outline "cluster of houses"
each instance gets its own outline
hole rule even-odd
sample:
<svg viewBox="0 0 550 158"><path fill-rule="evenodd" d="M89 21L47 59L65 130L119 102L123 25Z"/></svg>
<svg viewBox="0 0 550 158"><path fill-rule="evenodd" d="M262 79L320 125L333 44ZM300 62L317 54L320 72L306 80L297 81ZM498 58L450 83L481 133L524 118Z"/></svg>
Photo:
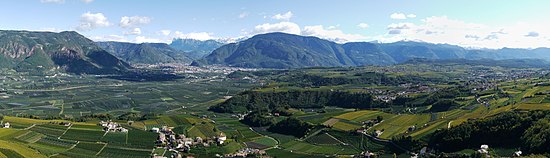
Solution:
<svg viewBox="0 0 550 158"><path fill-rule="evenodd" d="M415 84L415 85L409 83L405 84L402 84L398 86L405 89L401 91L385 90L367 87L362 89L369 93L375 95L374 98L375 100L382 101L388 103L394 100L399 96L407 96L411 94L424 93L428 93L437 91L439 89L425 85L421 85Z"/></svg>
<svg viewBox="0 0 550 158"><path fill-rule="evenodd" d="M183 134L176 134L172 129L172 127L163 126L162 128L152 128L151 131L153 132L160 133L157 142L158 146L163 147L169 150L174 150L184 152L190 151L191 147L197 145L202 145L207 147L212 144L216 144L221 145L227 140L227 136L223 133L221 133L217 136L209 138L204 139L200 137L193 138L187 137Z"/></svg>
<svg viewBox="0 0 550 158"><path fill-rule="evenodd" d="M235 71L256 71L259 69L245 68L229 67L218 65L212 65L203 67L199 67L191 66L183 64L175 63L164 63L160 64L137 64L131 65L137 68L150 69L159 69L165 72L167 72L179 74L183 73L186 74L190 74L211 73L221 73L226 75L231 73Z"/></svg>
<svg viewBox="0 0 550 158"><path fill-rule="evenodd" d="M249 156L253 157L257 156L266 155L266 154L265 150L256 149L250 148L244 148L234 153L229 154L225 154L224 157L249 157Z"/></svg>
<svg viewBox="0 0 550 158"><path fill-rule="evenodd" d="M124 128L119 124L115 122L113 122L109 120L110 121L100 121L99 125L101 125L103 127L104 131L109 132L127 132L129 131L125 128Z"/></svg>

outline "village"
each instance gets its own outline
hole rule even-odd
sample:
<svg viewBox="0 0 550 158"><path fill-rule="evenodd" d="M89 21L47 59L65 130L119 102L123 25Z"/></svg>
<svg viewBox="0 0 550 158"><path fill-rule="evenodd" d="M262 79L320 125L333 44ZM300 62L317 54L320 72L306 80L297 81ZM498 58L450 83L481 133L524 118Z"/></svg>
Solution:
<svg viewBox="0 0 550 158"><path fill-rule="evenodd" d="M102 126L104 131L107 132L120 132L127 133L128 131L129 130L125 128L120 125L119 123L113 122L110 120L108 121L100 121L99 124L100 125Z"/></svg>
<svg viewBox="0 0 550 158"><path fill-rule="evenodd" d="M156 143L158 148L165 148L166 150L173 151L184 152L188 153L191 149L192 146L196 146L201 145L205 147L212 145L223 145L227 138L224 133L220 132L218 136L213 137L204 139L200 137L190 138L192 137L187 137L183 134L178 134L174 132L172 127L163 126L162 128L152 128L151 131L159 134L158 139Z"/></svg>

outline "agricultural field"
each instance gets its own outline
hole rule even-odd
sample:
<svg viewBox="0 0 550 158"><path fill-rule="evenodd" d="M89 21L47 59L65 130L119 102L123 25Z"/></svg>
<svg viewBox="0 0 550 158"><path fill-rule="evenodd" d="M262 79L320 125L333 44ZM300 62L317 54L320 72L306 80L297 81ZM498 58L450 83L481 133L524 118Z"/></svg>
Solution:
<svg viewBox="0 0 550 158"><path fill-rule="evenodd" d="M398 136L396 135L407 133L409 128L413 126L420 127L429 122L431 116L428 114L415 115L407 114L403 114L401 115L397 115L386 119L377 125L370 129L373 130L379 130L384 132L380 135L380 138L391 138L394 136Z"/></svg>
<svg viewBox="0 0 550 158"><path fill-rule="evenodd" d="M341 142L333 136L327 133L320 133L316 135L308 138L307 137L306 141L313 144L324 145L334 145L341 144Z"/></svg>
<svg viewBox="0 0 550 158"><path fill-rule="evenodd" d="M154 154L168 157L178 153L184 156L205 157L234 153L246 148L265 150L270 157L340 157L359 154L368 150L382 157L410 157L407 152L418 152L418 149L401 144L394 144L398 138L409 138L420 141L426 145L434 133L443 129L451 129L473 120L481 120L512 111L550 110L550 81L537 74L538 70L523 69L517 71L496 67L474 66L439 66L421 65L417 67L396 65L387 67L332 68L317 68L286 70L282 73L274 70L266 75L251 76L256 82L233 79L202 79L222 74L204 74L205 76L164 81L138 82L84 75L41 79L36 76L26 76L26 81L12 81L6 89L19 92L10 94L9 98L0 100L1 123L9 122L12 128L0 130L0 157L125 157L129 158L148 157ZM209 139L223 134L228 137L224 144L206 146L198 145L190 147L190 152L179 152L163 148L161 143L156 144L159 134L150 131L154 128L166 127L177 134L192 138ZM228 105L247 110L243 112L222 112L211 109L244 94L245 92L280 93L279 98L265 98L260 94L255 99ZM268 129L277 123L294 118L299 126L293 126L288 131L308 127L301 136ZM244 115L257 110L272 124L259 127L247 125ZM98 124L100 120L113 120L130 131L126 132L106 132ZM532 76L513 80L493 74L525 72L534 72ZM472 74L481 72L497 77L487 79ZM449 107L437 108L437 103L443 100L448 101ZM512 149L502 148L498 152L508 154ZM329 97L341 97L340 100L329 101ZM36 86L28 80L41 81ZM306 75L311 78L299 78ZM323 99L327 102L317 102Z"/></svg>
<svg viewBox="0 0 550 158"><path fill-rule="evenodd" d="M289 151L293 151L311 154L326 155L336 155L340 154L343 155L354 154L358 152L359 151L353 148L350 148L344 145L316 145L305 142L297 141L292 141L281 145L285 150Z"/></svg>
<svg viewBox="0 0 550 158"><path fill-rule="evenodd" d="M247 147L258 149L264 149L276 146L279 143L274 138L268 137L258 137L260 138L256 138L248 142L246 142L244 143L248 146Z"/></svg>
<svg viewBox="0 0 550 158"><path fill-rule="evenodd" d="M73 123L69 126L60 125L56 120L45 120L23 119L16 119L7 116L5 120L14 121L21 124L31 125L24 129L6 128L0 128L0 148L5 156L7 153L11 157L81 157L85 158L90 157L110 157L118 155L118 157L149 157L158 134L138 129L131 129L126 133L119 132L115 133L111 132L107 133L103 131L101 127L95 124L89 123Z"/></svg>
<svg viewBox="0 0 550 158"><path fill-rule="evenodd" d="M45 117L49 116L76 117L94 113L108 113L116 115L134 111L163 113L168 112L179 112L176 110L182 110L182 106L187 107L193 107L197 105L220 99L227 94L234 94L255 84L236 80L230 80L220 81L181 79L166 81L144 82L137 82L83 75L81 76L73 76L69 75L56 78L45 78L38 76L26 76L16 76L26 80L5 80L10 87L3 87L11 89L9 98L0 99L0 114L9 115L32 115ZM203 74L207 76L215 74ZM35 81L39 82L40 84L33 83ZM235 86L225 86L227 85L237 85Z"/></svg>
<svg viewBox="0 0 550 158"><path fill-rule="evenodd" d="M384 118L390 118L394 116L394 114L386 113L381 111L363 110L361 111L351 112L336 116L333 118L343 119L356 122L363 122L368 120L375 119L379 116L383 117Z"/></svg>

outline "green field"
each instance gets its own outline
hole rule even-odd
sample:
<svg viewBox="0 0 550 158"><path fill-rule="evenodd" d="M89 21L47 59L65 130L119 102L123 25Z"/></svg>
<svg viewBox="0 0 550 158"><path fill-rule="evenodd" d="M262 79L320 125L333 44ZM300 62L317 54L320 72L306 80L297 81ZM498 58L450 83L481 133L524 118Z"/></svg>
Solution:
<svg viewBox="0 0 550 158"><path fill-rule="evenodd" d="M293 151L305 153L316 154L322 154L327 155L340 154L345 155L350 154L354 154L358 152L356 149L338 145L315 145L304 142L296 141L291 141L289 142L281 145L285 150L289 151Z"/></svg>
<svg viewBox="0 0 550 158"><path fill-rule="evenodd" d="M383 130L383 134L379 136L382 138L390 138L397 135L406 133L409 127L413 126L417 126L418 127L422 126L430 121L430 115L428 114L414 115L406 114L402 114L404 115L397 115L393 117L385 119L385 120L372 128L372 130Z"/></svg>
<svg viewBox="0 0 550 158"><path fill-rule="evenodd" d="M544 69L513 68L473 65L460 65L400 64L388 66L313 68L284 70L262 70L258 72L248 72L253 80L244 80L237 78L226 78L225 70L220 72L183 74L183 78L165 81L130 81L90 75L69 75L53 78L11 71L1 86L9 97L0 99L0 113L3 117L2 122L10 122L12 129L0 129L0 157L125 157L130 158L149 157L153 154L167 156L178 153L184 156L211 157L236 152L244 148L267 149L267 155L275 157L345 157L367 151L375 152L380 157L410 157L405 151L388 142L403 136L409 136L421 142L420 146L430 146L430 135L441 129L452 129L468 121L481 120L512 111L550 110L550 85ZM151 128L161 128L168 126L176 133L192 138L200 137L206 139L218 136L223 132L228 138L222 145L212 144L207 147L200 145L192 146L190 153L173 151L162 148L163 144L156 144L158 133L151 132ZM278 133L268 127L249 127L242 118L250 112L258 112L273 124L288 118L296 118L301 126L309 129L295 136ZM106 132L97 124L101 120L113 120L130 131L126 133ZM495 154L509 156L512 149L496 148ZM434 110L440 100L450 101L442 111ZM461 149L455 153L468 154L478 149ZM378 138L369 137L376 131L383 131ZM248 98L247 92L265 93ZM232 108L241 109L234 113L222 111ZM228 106L218 111L214 107L222 105ZM241 98L244 102L229 102ZM370 120L376 120L376 124L371 124ZM336 96L337 100L327 101ZM357 130L367 130L364 134Z"/></svg>

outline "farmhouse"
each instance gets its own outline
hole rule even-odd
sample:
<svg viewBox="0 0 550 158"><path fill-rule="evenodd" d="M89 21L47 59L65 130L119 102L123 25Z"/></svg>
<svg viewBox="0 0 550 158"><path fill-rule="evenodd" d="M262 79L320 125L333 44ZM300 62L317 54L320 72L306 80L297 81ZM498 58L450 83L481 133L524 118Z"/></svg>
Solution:
<svg viewBox="0 0 550 158"><path fill-rule="evenodd" d="M487 145L481 145L480 149L477 151L481 154L485 154L485 157L491 157L488 150L489 150L489 146Z"/></svg>
<svg viewBox="0 0 550 158"><path fill-rule="evenodd" d="M100 121L99 125L101 125L103 127L104 131L109 132L127 132L129 131L125 128L124 128L119 124L115 122L109 121Z"/></svg>
<svg viewBox="0 0 550 158"><path fill-rule="evenodd" d="M150 131L157 133L161 132L160 131L160 129L155 127L150 129L152 130Z"/></svg>
<svg viewBox="0 0 550 158"><path fill-rule="evenodd" d="M219 137L217 139L218 144L223 144L224 142L225 140L226 142L227 138L225 134L224 133L220 133Z"/></svg>
<svg viewBox="0 0 550 158"><path fill-rule="evenodd" d="M3 125L3 128L10 128L10 124L11 123L7 122Z"/></svg>

